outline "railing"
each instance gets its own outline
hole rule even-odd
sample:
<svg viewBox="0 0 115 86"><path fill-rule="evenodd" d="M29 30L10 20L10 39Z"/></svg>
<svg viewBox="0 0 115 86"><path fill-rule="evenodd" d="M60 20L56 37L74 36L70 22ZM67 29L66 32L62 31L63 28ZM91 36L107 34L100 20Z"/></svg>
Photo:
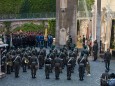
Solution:
<svg viewBox="0 0 115 86"><path fill-rule="evenodd" d="M84 11L78 11L77 16L78 18L82 18L83 16L83 18L86 17L84 18L92 17L92 15L91 11L88 11L87 13ZM88 17L87 15L88 12Z"/></svg>
<svg viewBox="0 0 115 86"><path fill-rule="evenodd" d="M31 13L17 14L0 14L0 20L7 19L25 19L38 18L56 18L56 13L52 12L50 13Z"/></svg>

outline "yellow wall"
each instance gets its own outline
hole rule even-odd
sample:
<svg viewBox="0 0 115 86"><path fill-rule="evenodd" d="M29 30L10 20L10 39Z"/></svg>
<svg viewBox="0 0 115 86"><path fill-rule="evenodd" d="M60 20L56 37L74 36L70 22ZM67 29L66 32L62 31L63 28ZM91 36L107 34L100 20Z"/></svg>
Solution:
<svg viewBox="0 0 115 86"><path fill-rule="evenodd" d="M115 11L115 0L110 0L110 6L111 10L114 11ZM107 4L107 0L100 0L102 1L101 4L101 8L106 7L108 3ZM109 0L108 0L108 1L109 1Z"/></svg>

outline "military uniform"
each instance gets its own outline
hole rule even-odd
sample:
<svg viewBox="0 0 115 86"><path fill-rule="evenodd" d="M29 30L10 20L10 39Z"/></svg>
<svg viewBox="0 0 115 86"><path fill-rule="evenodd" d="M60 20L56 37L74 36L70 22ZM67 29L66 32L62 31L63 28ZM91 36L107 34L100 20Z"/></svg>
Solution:
<svg viewBox="0 0 115 86"><path fill-rule="evenodd" d="M85 71L86 62L84 57L80 57L78 60L79 67L78 72L79 70L79 80L81 81L85 79L83 79Z"/></svg>
<svg viewBox="0 0 115 86"><path fill-rule="evenodd" d="M60 72L61 62L60 58L58 57L56 57L54 61L55 63L55 78L58 79L59 79Z"/></svg>
<svg viewBox="0 0 115 86"><path fill-rule="evenodd" d="M15 75L16 78L19 77L19 72L21 61L21 60L20 56L16 56L18 57L15 57L14 63Z"/></svg>
<svg viewBox="0 0 115 86"><path fill-rule="evenodd" d="M67 80L71 80L72 67L72 58L70 58L69 60L68 58L67 67Z"/></svg>
<svg viewBox="0 0 115 86"><path fill-rule="evenodd" d="M31 72L32 78L36 78L35 75L36 77L36 73L38 65L38 61L36 56L34 56L36 55L32 56L31 61L30 65L31 63Z"/></svg>
<svg viewBox="0 0 115 86"><path fill-rule="evenodd" d="M46 58L45 63L45 71L46 79L49 79L49 77L51 66L51 58Z"/></svg>

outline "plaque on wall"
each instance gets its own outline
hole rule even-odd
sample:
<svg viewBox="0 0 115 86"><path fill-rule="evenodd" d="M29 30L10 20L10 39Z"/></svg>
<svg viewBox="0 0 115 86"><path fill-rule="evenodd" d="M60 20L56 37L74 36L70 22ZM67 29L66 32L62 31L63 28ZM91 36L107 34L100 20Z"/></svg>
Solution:
<svg viewBox="0 0 115 86"><path fill-rule="evenodd" d="M67 29L63 28L61 29L60 30L60 42L59 40L60 45L65 45L66 43L66 39L67 35L66 30Z"/></svg>
<svg viewBox="0 0 115 86"><path fill-rule="evenodd" d="M63 9L67 8L67 0L60 0L60 8L65 8Z"/></svg>

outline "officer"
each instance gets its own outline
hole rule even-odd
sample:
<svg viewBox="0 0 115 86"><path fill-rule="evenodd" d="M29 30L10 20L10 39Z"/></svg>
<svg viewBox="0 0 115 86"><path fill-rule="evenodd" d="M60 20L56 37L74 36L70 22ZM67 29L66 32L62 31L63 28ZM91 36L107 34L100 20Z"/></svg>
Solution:
<svg viewBox="0 0 115 86"><path fill-rule="evenodd" d="M71 80L72 67L72 58L69 58L67 64L67 80Z"/></svg>
<svg viewBox="0 0 115 86"><path fill-rule="evenodd" d="M105 73L102 74L100 80L100 85L103 86L108 86L107 83L108 79L110 79L110 77L108 73L108 70L105 70Z"/></svg>
<svg viewBox="0 0 115 86"><path fill-rule="evenodd" d="M61 65L61 59L57 56L54 61L55 67L55 79L58 80L59 78Z"/></svg>
<svg viewBox="0 0 115 86"><path fill-rule="evenodd" d="M19 55L17 55L14 60L13 62L14 62L15 75L16 79L17 78L19 77L19 72L21 61L21 59Z"/></svg>
<svg viewBox="0 0 115 86"><path fill-rule="evenodd" d="M95 41L93 46L93 50L94 60L92 61L96 61L97 59L98 49L98 45L97 41Z"/></svg>
<svg viewBox="0 0 115 86"><path fill-rule="evenodd" d="M45 71L46 79L49 79L49 77L51 66L51 58L47 57L45 61Z"/></svg>
<svg viewBox="0 0 115 86"><path fill-rule="evenodd" d="M36 73L38 66L38 60L36 56L35 57L35 53L33 53L33 56L32 56L30 64L31 64L31 72L32 78L36 78Z"/></svg>
<svg viewBox="0 0 115 86"><path fill-rule="evenodd" d="M106 51L104 55L105 66L108 71L109 71L109 69L111 57L110 49L107 49L107 53Z"/></svg>
<svg viewBox="0 0 115 86"><path fill-rule="evenodd" d="M80 58L78 58L78 63L79 67L78 72L79 70L79 80L81 81L85 80L83 78L84 76L86 63L85 58L83 53L82 52Z"/></svg>

